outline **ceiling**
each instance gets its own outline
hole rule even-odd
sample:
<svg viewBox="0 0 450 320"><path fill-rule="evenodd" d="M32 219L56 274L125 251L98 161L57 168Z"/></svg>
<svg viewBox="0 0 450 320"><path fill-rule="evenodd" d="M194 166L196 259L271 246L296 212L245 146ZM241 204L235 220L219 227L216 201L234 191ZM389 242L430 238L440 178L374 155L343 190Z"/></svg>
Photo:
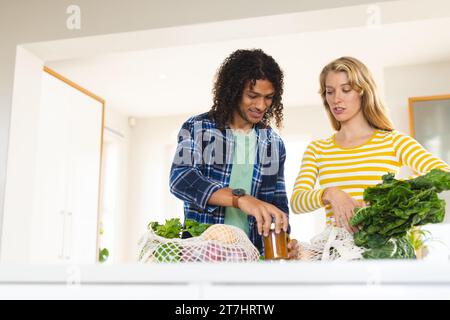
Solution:
<svg viewBox="0 0 450 320"><path fill-rule="evenodd" d="M228 39L224 37L219 41L200 41L190 44L183 43L183 30L177 33L180 45L177 45L177 38L169 46L128 51L124 48L113 53L102 52L97 54L80 58L47 61L46 65L106 100L107 107L118 111L124 115L139 117L148 117L195 113L208 110L211 104L211 92L215 72L225 57L238 48L261 48L276 59L285 73L285 86L284 103L286 107L297 107L320 104L320 98L318 94L318 76L323 66L331 60L344 55L350 55L358 58L368 65L381 89L383 85L383 69L388 67L450 60L450 14L449 17L441 17L430 19L411 20L402 22L337 28L322 28L298 32L280 31L270 35L247 36L242 38ZM239 30L241 21L228 22L223 22L224 26ZM258 23L264 24L264 18L259 18ZM197 28L208 28L208 25L201 26ZM268 16L267 23L273 23ZM316 11L315 18L320 17Z"/></svg>

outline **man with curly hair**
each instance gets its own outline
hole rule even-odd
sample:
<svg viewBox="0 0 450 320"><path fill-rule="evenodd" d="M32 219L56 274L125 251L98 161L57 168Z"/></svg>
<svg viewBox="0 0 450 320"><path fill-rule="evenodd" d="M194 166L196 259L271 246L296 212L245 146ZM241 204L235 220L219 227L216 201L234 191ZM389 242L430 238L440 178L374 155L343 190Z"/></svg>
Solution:
<svg viewBox="0 0 450 320"><path fill-rule="evenodd" d="M289 232L288 214L289 210L284 179L285 148L282 139L270 127L272 120L280 128L283 118L282 94L283 90L283 72L273 58L259 49L253 50L237 50L227 57L219 69L213 90L213 105L210 111L190 118L183 124L178 137L178 145L170 174L170 190L178 198L184 201L185 218L204 223L223 223L236 226L246 232L252 242L262 253L263 249L262 235L268 235L272 221L275 221L275 229L278 234L282 230ZM299 249L296 240L291 240L288 245L289 257L294 257Z"/></svg>

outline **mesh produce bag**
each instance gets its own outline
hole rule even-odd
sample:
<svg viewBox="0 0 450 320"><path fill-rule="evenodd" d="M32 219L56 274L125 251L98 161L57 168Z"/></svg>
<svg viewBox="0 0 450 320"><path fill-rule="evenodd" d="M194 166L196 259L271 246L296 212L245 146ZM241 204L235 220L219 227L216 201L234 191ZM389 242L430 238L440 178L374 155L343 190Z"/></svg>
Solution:
<svg viewBox="0 0 450 320"><path fill-rule="evenodd" d="M298 259L304 261L320 261L318 260L326 261L339 260L346 261L363 259L362 254L365 250L362 248L355 245L354 242L353 237L346 229L332 226L328 226L323 232L311 239L310 243L299 243L299 250Z"/></svg>
<svg viewBox="0 0 450 320"><path fill-rule="evenodd" d="M140 249L139 261L144 263L147 262L163 263L170 262L243 262L258 261L260 256L258 250L251 242L246 234L240 229L234 226L219 224L214 224L199 236L186 239L168 239L157 235L151 228L139 241Z"/></svg>

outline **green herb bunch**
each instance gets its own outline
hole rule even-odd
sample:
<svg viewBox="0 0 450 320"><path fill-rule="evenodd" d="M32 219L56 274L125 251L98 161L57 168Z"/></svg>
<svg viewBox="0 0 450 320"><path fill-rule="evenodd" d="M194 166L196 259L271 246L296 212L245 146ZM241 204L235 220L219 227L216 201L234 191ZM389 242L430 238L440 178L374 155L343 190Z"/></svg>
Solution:
<svg viewBox="0 0 450 320"><path fill-rule="evenodd" d="M187 232L193 237L199 236L208 228L213 224L208 224L200 223L194 220L186 219L184 229L181 223L179 218L173 218L166 221L164 225L159 224L158 222L151 222L148 224L148 228L153 230L156 234L162 237L171 239L175 238L179 238L182 232Z"/></svg>
<svg viewBox="0 0 450 320"><path fill-rule="evenodd" d="M150 222L147 227L155 232L159 236L170 239L180 238L182 232L188 232L192 237L200 236L212 224L205 224L194 221L195 220L186 219L184 229L179 218L167 219L165 224L159 224L159 222L155 221ZM174 242L170 242L166 243L162 243L156 247L152 255L160 262L177 262L181 261L181 248L179 244ZM148 244L146 244L141 251L139 259L142 259L143 255L148 249Z"/></svg>
<svg viewBox="0 0 450 320"><path fill-rule="evenodd" d="M438 198L437 194L443 191L450 190L450 173L438 169L434 169L425 175L409 180L396 180L391 172L382 177L383 182L373 187L367 188L364 192L364 200L369 206L355 209L355 214L350 221L351 226L360 226L360 231L354 234L355 245L370 249L363 253L364 258L415 258L414 249L407 235L408 231L412 228L430 223L439 223L444 220L445 210L445 201Z"/></svg>

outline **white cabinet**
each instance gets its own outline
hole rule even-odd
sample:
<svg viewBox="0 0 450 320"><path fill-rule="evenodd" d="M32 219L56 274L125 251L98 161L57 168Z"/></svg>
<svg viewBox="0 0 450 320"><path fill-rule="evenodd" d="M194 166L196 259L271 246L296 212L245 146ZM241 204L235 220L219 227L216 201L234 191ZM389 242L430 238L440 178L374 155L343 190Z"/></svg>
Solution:
<svg viewBox="0 0 450 320"><path fill-rule="evenodd" d="M34 210L32 215L30 263L72 263L83 264L96 262L97 250L98 207L102 133L103 104L51 75L45 72L43 76L41 102L37 144Z"/></svg>

